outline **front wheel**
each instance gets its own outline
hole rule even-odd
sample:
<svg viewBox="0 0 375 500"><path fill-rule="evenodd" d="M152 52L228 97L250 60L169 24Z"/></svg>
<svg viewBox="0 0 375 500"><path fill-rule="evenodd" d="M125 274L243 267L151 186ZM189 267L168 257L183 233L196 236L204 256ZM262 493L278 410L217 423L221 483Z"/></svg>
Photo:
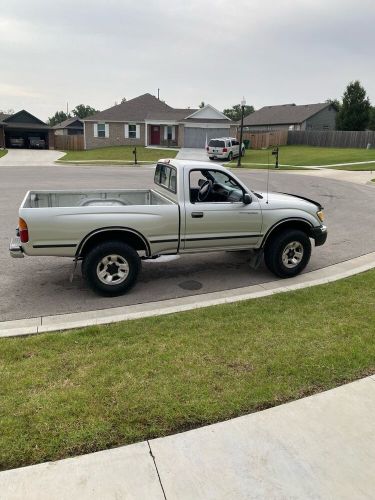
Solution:
<svg viewBox="0 0 375 500"><path fill-rule="evenodd" d="M283 278L289 278L298 275L306 266L310 260L311 252L311 243L309 237L305 232L298 230L288 230L272 238L266 246L264 254L265 262L269 270L277 276Z"/></svg>
<svg viewBox="0 0 375 500"><path fill-rule="evenodd" d="M228 155L228 160L229 162L233 160L233 154L231 151Z"/></svg>
<svg viewBox="0 0 375 500"><path fill-rule="evenodd" d="M141 262L137 252L131 247L125 243L120 241L111 241L102 243L92 249L85 257L82 266L83 275L86 279L90 288L101 295L108 296L117 296L126 293L136 282L141 266Z"/></svg>

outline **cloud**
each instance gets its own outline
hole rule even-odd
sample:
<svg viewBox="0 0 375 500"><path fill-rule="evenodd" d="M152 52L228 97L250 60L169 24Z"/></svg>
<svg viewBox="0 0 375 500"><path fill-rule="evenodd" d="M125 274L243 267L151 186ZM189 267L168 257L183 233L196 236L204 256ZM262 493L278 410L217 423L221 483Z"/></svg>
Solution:
<svg viewBox="0 0 375 500"><path fill-rule="evenodd" d="M0 98L4 99L4 98L8 97L25 98L23 97L32 98L42 98L43 94L39 92L34 92L33 90L23 87L1 83L0 84Z"/></svg>
<svg viewBox="0 0 375 500"><path fill-rule="evenodd" d="M82 101L102 110L124 97L131 98L145 92L156 93L159 86L163 99L174 106L196 106L203 100L221 109L238 103L244 94L248 102L257 106L288 102L305 103L340 97L349 81L355 79L362 80L370 94L375 84L375 71L371 62L374 43L375 4L372 0L251 0L237 0L231 3L221 0L144 0L137 2L126 0L66 0L52 3L45 0L5 2L0 15L0 51L2 80L10 88L28 89L22 96L23 107L32 106L31 111L44 118L65 107L68 100L72 107ZM16 98L3 91L0 95L2 107L18 108Z"/></svg>

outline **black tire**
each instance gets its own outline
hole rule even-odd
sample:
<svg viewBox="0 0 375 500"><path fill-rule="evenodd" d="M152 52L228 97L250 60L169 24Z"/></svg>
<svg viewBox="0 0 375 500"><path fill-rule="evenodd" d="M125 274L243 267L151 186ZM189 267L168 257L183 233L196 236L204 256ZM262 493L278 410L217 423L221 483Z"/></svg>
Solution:
<svg viewBox="0 0 375 500"><path fill-rule="evenodd" d="M233 154L231 151L228 155L228 160L229 162L233 160Z"/></svg>
<svg viewBox="0 0 375 500"><path fill-rule="evenodd" d="M306 266L310 260L311 252L311 243L309 237L305 232L298 230L287 230L272 238L266 245L264 255L265 263L269 270L277 276L283 278L289 278L298 275ZM301 249L303 250L301 255Z"/></svg>
<svg viewBox="0 0 375 500"><path fill-rule="evenodd" d="M93 248L85 257L82 264L82 273L91 289L97 293L104 296L116 296L121 295L129 291L136 282L141 268L141 261L136 250L125 243L120 241L109 241L100 244Z"/></svg>
<svg viewBox="0 0 375 500"><path fill-rule="evenodd" d="M215 159L213 158L215 157L211 156L209 158L211 161Z"/></svg>

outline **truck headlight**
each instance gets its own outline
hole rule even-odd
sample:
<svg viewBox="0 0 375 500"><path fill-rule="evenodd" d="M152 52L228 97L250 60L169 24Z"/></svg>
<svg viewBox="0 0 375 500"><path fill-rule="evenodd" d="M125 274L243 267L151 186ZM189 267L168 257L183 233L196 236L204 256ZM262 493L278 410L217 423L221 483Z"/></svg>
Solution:
<svg viewBox="0 0 375 500"><path fill-rule="evenodd" d="M321 222L323 222L325 217L324 216L324 212L325 211L321 210L317 212L317 216Z"/></svg>

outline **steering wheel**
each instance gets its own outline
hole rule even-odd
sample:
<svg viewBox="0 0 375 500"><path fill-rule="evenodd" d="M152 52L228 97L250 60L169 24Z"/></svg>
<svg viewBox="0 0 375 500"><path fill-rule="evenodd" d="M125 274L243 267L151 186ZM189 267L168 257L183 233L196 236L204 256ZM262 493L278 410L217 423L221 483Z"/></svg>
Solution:
<svg viewBox="0 0 375 500"><path fill-rule="evenodd" d="M203 202L207 199L212 190L213 186L213 182L210 180L206 180L199 189L197 197L198 201Z"/></svg>

